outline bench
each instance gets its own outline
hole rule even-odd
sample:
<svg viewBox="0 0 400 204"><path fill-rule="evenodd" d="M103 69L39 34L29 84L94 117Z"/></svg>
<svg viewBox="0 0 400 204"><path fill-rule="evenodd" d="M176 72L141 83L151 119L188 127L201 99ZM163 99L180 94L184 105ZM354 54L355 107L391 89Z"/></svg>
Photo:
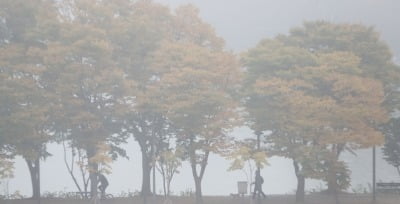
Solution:
<svg viewBox="0 0 400 204"><path fill-rule="evenodd" d="M89 199L91 197L90 192L68 192L67 194L66 192L65 198L74 199ZM105 197L106 199L110 199L114 197L112 194L106 194ZM101 195L99 192L98 194L99 198Z"/></svg>
<svg viewBox="0 0 400 204"><path fill-rule="evenodd" d="M68 192L66 195L67 198L78 199L86 199L90 198L90 192ZM82 196L83 193L83 198Z"/></svg>
<svg viewBox="0 0 400 204"><path fill-rule="evenodd" d="M376 184L377 192L384 193L400 193L400 183L396 182L379 182L377 183Z"/></svg>

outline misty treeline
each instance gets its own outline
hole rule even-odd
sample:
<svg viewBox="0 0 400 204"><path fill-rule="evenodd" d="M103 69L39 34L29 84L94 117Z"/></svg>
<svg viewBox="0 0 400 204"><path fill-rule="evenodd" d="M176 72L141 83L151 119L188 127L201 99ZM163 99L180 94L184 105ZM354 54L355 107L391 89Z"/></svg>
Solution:
<svg viewBox="0 0 400 204"><path fill-rule="evenodd" d="M289 34L263 40L255 47L243 53L235 55L224 48L224 41L216 35L212 27L199 18L197 9L192 6L182 6L173 11L152 1L42 0L1 0L0 8L0 177L12 176L12 160L17 155L25 159L31 175L33 198L40 198L40 161L52 155L46 149L47 144L57 142L64 148L64 162L79 192L97 193L97 172L111 173L111 163L119 157L127 157L126 151L121 146L132 137L140 147L143 171L141 194L145 197L151 194L151 170L156 167L163 177L164 192L168 196L172 177L177 174L183 161L189 162L193 176L197 203L202 203L202 183L210 154L219 154L232 161L231 170L250 168L249 180L255 168L267 165L268 157L281 156L292 160L298 182L296 196L298 201L304 200L305 179L310 178L326 181L329 193L347 189L350 183L350 172L346 164L340 160L340 153L383 144L387 135L393 146L385 148L385 154L395 167L399 167L399 142L398 118L390 116L392 112L399 109L399 83L400 69L392 61L390 50L373 28L354 24L334 24L320 21L307 23L291 30ZM256 138L243 140L231 137L232 128L242 126L249 126L261 141L261 148L257 148Z"/></svg>

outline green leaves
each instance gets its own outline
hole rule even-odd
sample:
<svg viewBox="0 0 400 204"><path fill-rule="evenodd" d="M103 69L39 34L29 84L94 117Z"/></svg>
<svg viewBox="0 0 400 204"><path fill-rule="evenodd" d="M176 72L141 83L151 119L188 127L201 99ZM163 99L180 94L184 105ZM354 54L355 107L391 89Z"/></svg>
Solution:
<svg viewBox="0 0 400 204"><path fill-rule="evenodd" d="M3 155L0 155L0 179L11 178L13 177L13 172L14 168L13 164L14 164L13 162L3 157Z"/></svg>
<svg viewBox="0 0 400 204"><path fill-rule="evenodd" d="M397 168L399 174L400 176L400 131L399 126L400 122L399 118L392 118L389 122L382 127L384 133L385 133L386 138L385 144L383 148L384 159L390 164L396 168Z"/></svg>

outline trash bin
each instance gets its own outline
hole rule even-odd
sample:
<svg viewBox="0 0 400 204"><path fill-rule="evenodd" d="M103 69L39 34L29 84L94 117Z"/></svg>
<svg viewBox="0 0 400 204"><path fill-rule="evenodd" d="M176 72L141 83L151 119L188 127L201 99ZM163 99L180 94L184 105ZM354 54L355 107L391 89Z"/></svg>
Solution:
<svg viewBox="0 0 400 204"><path fill-rule="evenodd" d="M238 193L239 195L243 195L247 194L247 181L238 181Z"/></svg>

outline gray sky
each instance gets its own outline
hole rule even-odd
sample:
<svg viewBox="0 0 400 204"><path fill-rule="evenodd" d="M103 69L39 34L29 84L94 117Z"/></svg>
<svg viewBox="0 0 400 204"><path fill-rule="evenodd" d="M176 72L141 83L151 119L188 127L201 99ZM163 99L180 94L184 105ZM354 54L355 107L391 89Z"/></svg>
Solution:
<svg viewBox="0 0 400 204"><path fill-rule="evenodd" d="M226 40L228 48L234 49L236 51L241 51L254 46L262 39L266 37L272 37L281 33L287 33L290 28L301 25L304 21L317 20L324 20L343 23L361 23L366 25L375 26L378 31L382 33L383 38L388 42L396 53L400 54L400 42L398 38L400 35L400 1L396 0L155 0L168 5L173 8L179 5L191 3L199 8L201 17L208 23L214 26L218 34Z"/></svg>
<svg viewBox="0 0 400 204"><path fill-rule="evenodd" d="M396 54L400 59L400 11L400 1L395 0L251 0L156 0L169 5L173 8L183 3L192 3L199 8L201 17L207 22L214 26L218 34L226 40L227 48L239 52L254 46L263 38L272 37L279 33L287 33L290 28L301 25L303 21L314 20L326 20L336 22L359 23L375 26ZM112 174L108 176L110 182L109 191L113 193L140 190L141 180L141 159L137 144L132 140L126 147L131 160L121 159L114 163ZM203 183L203 193L207 195L225 195L237 192L236 181L245 180L245 175L241 172L227 172L228 162L212 154ZM42 191L76 191L63 163L61 147L54 145L50 145L49 150L54 156L47 159L42 165ZM296 187L296 181L290 161L274 157L269 160L271 165L263 170L262 174L265 180L264 189L267 194L293 193ZM358 184L366 185L371 177L370 172L370 150L360 151L359 158L348 155L345 159L352 166L354 183L352 188L357 188ZM16 178L9 181L9 187L10 193L19 190L26 195L30 195L31 187L29 175L26 164L19 158L16 163ZM184 164L183 168L172 183L172 190L177 193L190 189L194 189L193 180L188 165ZM395 170L380 160L378 172L378 180L389 180L394 178ZM253 137L251 131L245 128L235 130L234 134L241 137ZM308 188L320 188L319 182L307 183ZM162 187L159 180L157 186Z"/></svg>

